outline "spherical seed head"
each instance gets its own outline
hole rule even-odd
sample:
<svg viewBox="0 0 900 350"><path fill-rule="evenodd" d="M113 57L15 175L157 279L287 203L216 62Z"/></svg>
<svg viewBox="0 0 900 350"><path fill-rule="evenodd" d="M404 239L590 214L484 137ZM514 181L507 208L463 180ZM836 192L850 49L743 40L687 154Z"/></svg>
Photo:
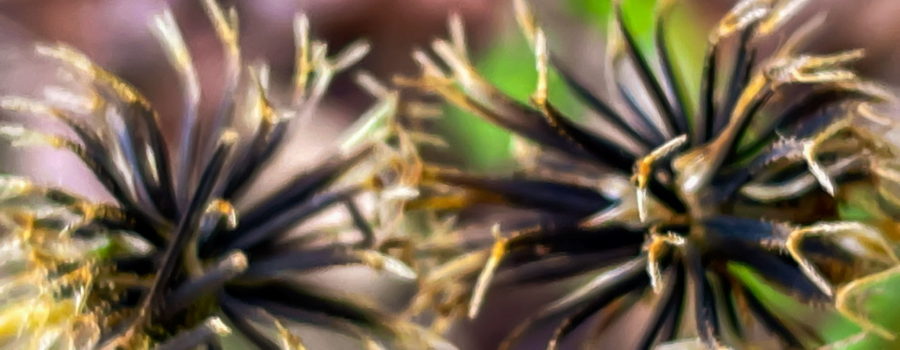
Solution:
<svg viewBox="0 0 900 350"><path fill-rule="evenodd" d="M504 227L518 227L505 233L502 252L482 239L463 240L462 256L449 260L435 253L435 275L420 294L412 312L421 312L430 299L438 310L438 324L455 315L476 315L489 289L593 274L589 282L536 312L512 333L503 346L509 347L534 324L564 318L547 344L552 349L595 313L616 317L645 295L655 303L640 340L641 348L675 337L680 319L693 319L695 332L707 348L720 348L728 338L740 344L755 341L740 325L747 319L766 327L787 347L808 347L823 343L816 335L791 331L803 325L785 319L782 310L768 308L751 289L753 275L800 302L826 306L853 319L873 334L886 337L889 333L868 318L837 303L835 289L894 267L886 234L875 227L895 225L896 209L884 195L865 204L873 210L873 219L848 222L837 209L848 204L845 192L856 186L873 187L886 180L872 165L897 156L894 148L868 129L858 107L884 102L885 90L863 80L846 66L861 56L858 50L822 55L803 55L795 52L808 33L804 26L768 58L756 48L796 14L804 1L740 1L711 33L698 100L692 100L679 88L684 85L669 52L667 27L663 18L657 19L655 56L640 49L634 31L622 20L623 10L616 4L616 23L621 40L608 59L611 72L631 67L638 81L626 82L615 78L609 85L618 90L619 102L595 95L547 49L542 31L523 0L515 3L525 37L534 48L540 77L552 66L571 89L594 113L579 124L561 113L546 96L549 87L541 77L530 107L508 97L478 74L461 52L440 39L432 46L438 62L422 51L415 54L423 70L421 79L403 79L538 145L526 168L515 177L486 177L429 166L420 184L420 195L409 207L437 211L481 210L484 203L523 209L539 218L522 215L504 222ZM599 132L588 124L592 117L603 118L607 130ZM611 191L609 183L631 184L626 191Z"/></svg>
<svg viewBox="0 0 900 350"><path fill-rule="evenodd" d="M333 290L293 278L306 273L344 265L368 266L385 279L413 280L417 275L405 262L379 252L371 213L355 204L364 195L392 185L396 149L391 143L394 114L401 113L395 91L385 87L367 132L378 136L347 143L322 163L280 184L260 184L259 178L289 136L289 124L313 116L333 77L349 68L364 56L370 47L362 41L333 56L322 42L310 42L306 17L297 17L297 68L291 102L272 102L265 66L244 66L240 51L236 11L219 7L215 1L202 1L226 54L224 107L211 118L198 118L200 94L196 69L173 16L168 10L154 20L155 32L180 78L180 85L187 98L180 137L174 148L165 142L155 110L136 89L74 49L60 45L40 45L37 53L53 58L91 90L92 106L75 110L46 101L18 98L1 98L0 107L57 118L70 128L77 141L16 126L0 125L0 135L22 144L39 142L72 152L87 166L114 199L113 205L92 203L64 191L36 186L11 178L0 179L0 224L15 219L16 229L0 235L0 249L10 249L12 258L26 269L0 274L0 304L27 301L27 307L4 307L0 313L0 344L29 348L51 341L80 348L143 348L168 345L190 348L204 345L231 331L261 348L275 348L283 344L302 346L294 324L316 322L347 334L368 346L427 348L435 341L427 332L388 314L347 290ZM345 218L338 238L312 218L333 209ZM278 187L269 195L249 201L246 194L261 185ZM255 129L238 131L236 120L256 122ZM296 236L296 226L312 231ZM236 108L248 100L254 108ZM200 120L211 121L200 128Z"/></svg>

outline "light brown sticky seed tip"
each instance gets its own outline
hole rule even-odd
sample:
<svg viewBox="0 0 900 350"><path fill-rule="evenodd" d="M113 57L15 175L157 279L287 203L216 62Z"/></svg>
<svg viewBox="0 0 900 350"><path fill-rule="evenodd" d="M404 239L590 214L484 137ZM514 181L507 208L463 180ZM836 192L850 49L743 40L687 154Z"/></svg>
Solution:
<svg viewBox="0 0 900 350"><path fill-rule="evenodd" d="M232 129L228 129L224 131L223 131L219 139L222 144L227 145L234 144L239 139L239 135L238 132Z"/></svg>
<svg viewBox="0 0 900 350"><path fill-rule="evenodd" d="M206 326L218 335L223 336L231 333L231 329L218 317L213 317L206 321Z"/></svg>

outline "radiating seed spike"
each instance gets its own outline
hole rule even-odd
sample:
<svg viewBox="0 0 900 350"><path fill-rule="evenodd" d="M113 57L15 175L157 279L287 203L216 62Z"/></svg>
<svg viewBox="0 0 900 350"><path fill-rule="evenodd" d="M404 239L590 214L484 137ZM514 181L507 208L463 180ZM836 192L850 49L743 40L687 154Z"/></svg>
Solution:
<svg viewBox="0 0 900 350"><path fill-rule="evenodd" d="M456 12L452 12L448 20L448 27L452 44L460 57L467 57L467 46L464 27L463 20L460 14Z"/></svg>
<svg viewBox="0 0 900 350"><path fill-rule="evenodd" d="M688 131L685 119L680 118L665 93L648 59L640 49L634 32L625 22L625 15L621 6L617 4L614 8L615 18L615 25L619 28L624 44L625 52L631 60L632 65L637 73L643 86L646 88L646 92L652 102L655 109L659 114L664 126L675 135L684 133Z"/></svg>
<svg viewBox="0 0 900 350"><path fill-rule="evenodd" d="M863 103L864 104L859 104L856 110L857 114L865 119L878 124L885 127L889 127L893 125L894 121L891 117L884 115L879 113L874 110L871 104ZM1 101L0 105L2 105Z"/></svg>
<svg viewBox="0 0 900 350"><path fill-rule="evenodd" d="M227 226L229 229L233 229L237 227L238 221L238 216L237 211L232 205L229 201L219 198L218 198L211 201L205 210L205 214L214 214L220 217L226 218L227 222Z"/></svg>
<svg viewBox="0 0 900 350"><path fill-rule="evenodd" d="M47 45L39 43L36 47L36 52L40 55L56 59L66 64L91 79L102 83L109 87L123 102L130 103L134 103L149 108L149 103L143 95L132 86L111 73L97 66L83 53L71 47L61 44ZM97 103L103 103L99 99Z"/></svg>
<svg viewBox="0 0 900 350"><path fill-rule="evenodd" d="M653 174L655 163L660 159L667 156L681 147L687 142L688 138L685 134L672 139L661 145L652 151L646 156L638 160L634 167L635 170L633 176L635 180L638 210L640 220L644 223L648 215L648 210L647 206L648 196L648 185Z"/></svg>
<svg viewBox="0 0 900 350"><path fill-rule="evenodd" d="M521 30L529 44L534 45L536 33L538 29L533 13L527 3L527 0L514 0L513 2L516 20Z"/></svg>
<svg viewBox="0 0 900 350"><path fill-rule="evenodd" d="M366 265L376 270L382 270L405 280L412 281L416 280L418 275L412 268L401 261L388 255L372 250L364 250L356 253Z"/></svg>
<svg viewBox="0 0 900 350"><path fill-rule="evenodd" d="M367 41L360 40L350 44L344 50L337 54L335 58L331 60L331 68L335 71L342 71L355 64L364 58L371 49L371 45Z"/></svg>
<svg viewBox="0 0 900 350"><path fill-rule="evenodd" d="M384 97L390 93L390 89L376 78L370 73L366 71L361 71L356 73L354 77L356 83L370 94L375 97Z"/></svg>
<svg viewBox="0 0 900 350"><path fill-rule="evenodd" d="M811 173L807 173L792 179L774 184L756 183L747 183L740 188L740 193L762 203L772 202L799 197L819 183L816 177ZM864 165L866 163L865 158L860 155L853 155L853 156L842 158L835 163L831 164L824 168L824 173L830 177Z"/></svg>
<svg viewBox="0 0 900 350"><path fill-rule="evenodd" d="M293 24L295 52L295 62L293 80L294 91L292 101L293 106L299 104L306 94L306 88L310 73L312 69L312 64L310 54L309 23L308 17L304 13L300 13L295 16Z"/></svg>
<svg viewBox="0 0 900 350"><path fill-rule="evenodd" d="M153 31L164 49L171 64L179 74L180 81L186 97L184 114L182 122L177 164L177 177L175 181L178 191L182 193L187 191L193 154L192 149L197 141L193 139L197 121L198 106L201 92L197 74L191 57L178 26L170 9L166 8L162 14L155 17L153 21Z"/></svg>
<svg viewBox="0 0 900 350"><path fill-rule="evenodd" d="M420 67L423 73L426 78L438 78L443 81L450 79L439 66L435 62L430 56L420 49L413 50L412 56L414 60Z"/></svg>
<svg viewBox="0 0 900 350"><path fill-rule="evenodd" d="M792 257L800 266L804 274L825 294L830 297L834 297L834 292L833 287L818 270L813 264L802 252L802 243L806 236L812 233L821 231L818 226L815 226L796 230L790 233L785 243L785 246Z"/></svg>
<svg viewBox="0 0 900 350"><path fill-rule="evenodd" d="M766 18L761 21L756 31L761 35L767 35L776 30L783 24L788 21L801 10L810 1L806 0L787 0L783 1L779 1Z"/></svg>
<svg viewBox="0 0 900 350"><path fill-rule="evenodd" d="M815 149L815 144L810 141L804 142L803 155L807 163L811 173L826 192L833 197L835 196L835 186L831 178L828 174L824 167L820 164L816 158Z"/></svg>
<svg viewBox="0 0 900 350"><path fill-rule="evenodd" d="M654 236L649 244L647 248L648 259L647 268L647 273L650 278L651 287L655 294L659 295L662 290L662 278L660 270L659 261L662 249L666 247L666 242L658 239Z"/></svg>
<svg viewBox="0 0 900 350"><path fill-rule="evenodd" d="M391 91L387 91L380 101L368 110L350 127L346 130L344 139L340 144L341 153L348 153L355 149L366 142L372 142L381 139L372 137L380 130L391 127L393 118L396 114L399 103L399 95L395 92Z"/></svg>
<svg viewBox="0 0 900 350"><path fill-rule="evenodd" d="M186 332L181 333L161 344L154 349L159 350L184 350L193 349L216 337L226 335L231 332L230 328L225 325L219 317L211 317L204 322L198 327Z"/></svg>
<svg viewBox="0 0 900 350"><path fill-rule="evenodd" d="M162 14L158 15L153 18L153 32L163 47L171 64L180 74L184 84L189 99L195 103L200 97L200 89L197 74L194 68L193 61L185 43L181 33L170 9L166 8Z"/></svg>
<svg viewBox="0 0 900 350"><path fill-rule="evenodd" d="M656 294L660 294L663 288L662 279L662 275L659 268L661 256L668 245L678 247L683 246L686 242L683 237L671 232L665 234L651 233L650 241L645 249L647 252L647 272L650 279L652 289Z"/></svg>
<svg viewBox="0 0 900 350"><path fill-rule="evenodd" d="M451 44L443 40L435 40L432 44L432 48L437 55L447 64L453 73L453 75L459 82L462 85L469 88L474 88L478 86L477 79L471 67L467 63L467 59L459 56L452 47Z"/></svg>
<svg viewBox="0 0 900 350"><path fill-rule="evenodd" d="M721 19L717 28L711 32L710 38L710 42L717 43L722 39L736 32L743 30L748 26L761 20L768 16L771 11L770 0L743 0L732 8L732 10Z"/></svg>
<svg viewBox="0 0 900 350"><path fill-rule="evenodd" d="M475 319L478 315L487 292L489 286L498 267L506 253L506 248L509 241L508 238L502 237L499 224L495 224L492 229L492 234L496 240L492 247L490 255L484 267L478 277L476 283L473 288L472 297L470 301L467 316L471 319Z"/></svg>
<svg viewBox="0 0 900 350"><path fill-rule="evenodd" d="M549 56L547 46L546 38L542 30L538 29L535 35L534 42L534 51L537 75L537 82L535 91L532 98L537 105L541 106L546 105L548 93L548 84L547 80L548 72L548 62Z"/></svg>
<svg viewBox="0 0 900 350"><path fill-rule="evenodd" d="M237 22L237 16L232 7L227 14L223 9L215 0L202 0L202 4L207 15L212 22L217 35L222 44L225 46L229 61L231 65L239 64L240 60L240 55L238 43Z"/></svg>
<svg viewBox="0 0 900 350"><path fill-rule="evenodd" d="M202 274L189 280L170 292L166 297L164 305L161 314L171 316L186 309L193 303L197 302L199 298L211 293L222 287L229 281L246 271L248 266L248 260L246 255L239 251L236 251L229 254L214 266L206 271L202 271Z"/></svg>

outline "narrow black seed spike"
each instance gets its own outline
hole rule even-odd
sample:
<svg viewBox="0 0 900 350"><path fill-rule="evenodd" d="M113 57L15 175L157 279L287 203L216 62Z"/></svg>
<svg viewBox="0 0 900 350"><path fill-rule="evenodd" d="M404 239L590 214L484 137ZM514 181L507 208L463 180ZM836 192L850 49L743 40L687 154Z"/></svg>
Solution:
<svg viewBox="0 0 900 350"><path fill-rule="evenodd" d="M156 207L165 216L174 218L177 213L177 205L175 201L175 192L172 175L170 171L171 167L168 148L167 149L157 118L152 114L143 119L147 125L149 146L152 151L155 166L152 167L148 164L142 165L148 169L155 168L157 172L158 184L151 189L151 196L156 202ZM144 164L149 160L144 159Z"/></svg>
<svg viewBox="0 0 900 350"><path fill-rule="evenodd" d="M693 137L695 131L688 119L689 113L689 100L684 94L685 90L683 81L678 75L677 63L670 57L669 52L670 48L668 44L666 33L666 15L662 14L657 19L655 33L655 37L656 51L660 61L665 84L671 97L676 123L692 140L691 144L695 144L696 140Z"/></svg>
<svg viewBox="0 0 900 350"><path fill-rule="evenodd" d="M735 255L734 260L748 265L756 271L760 272L761 276L768 282L776 286L782 291L800 299L801 300L821 304L826 303L831 299L820 291L802 272L797 266L765 253L760 250L744 246L743 253L739 256ZM729 252L737 251L739 249L730 249Z"/></svg>
<svg viewBox="0 0 900 350"><path fill-rule="evenodd" d="M135 152L137 171L140 175L153 203L155 209L168 218L175 218L176 210L174 200L174 190L172 186L168 151L154 111L147 105L140 101L129 103L122 112L122 117L125 124L125 131L129 136L131 150ZM145 147L150 153L143 152Z"/></svg>
<svg viewBox="0 0 900 350"><path fill-rule="evenodd" d="M244 272L247 268L248 263L245 255L239 252L235 252L222 260L213 268L201 275L182 284L167 297L160 313L162 318L173 315L183 310L205 295L212 294L230 280Z"/></svg>
<svg viewBox="0 0 900 350"><path fill-rule="evenodd" d="M618 248L633 248L640 245L642 241L643 231L620 226L609 226L597 228L585 228L559 225L555 227L548 225L547 227L532 230L528 229L512 234L507 244L507 248L510 252L510 260L517 249L527 251L535 246L545 246L549 249L557 249L568 253L587 252L597 252L597 249L611 251ZM540 257L540 253L536 253L535 257Z"/></svg>
<svg viewBox="0 0 900 350"><path fill-rule="evenodd" d="M482 178L465 174L460 174L445 172L439 172L434 175L438 181L455 186L460 186L501 196L512 204L527 207L532 207L581 215L589 215L599 211L613 204L611 200L604 197L593 189L586 187L542 180L518 179L500 179Z"/></svg>
<svg viewBox="0 0 900 350"><path fill-rule="evenodd" d="M543 106L544 113L546 120L550 127L555 129L564 137L572 142L585 151L593 156L600 162L623 171L629 171L637 158L620 145L604 138L595 136L587 132L564 115L549 102L545 102Z"/></svg>
<svg viewBox="0 0 900 350"><path fill-rule="evenodd" d="M775 223L760 220L723 215L718 217L706 219L702 223L705 233L709 235L709 240L710 244L719 245L738 245L735 249L741 249L745 247L739 245L753 246L760 248L766 242L782 239L779 235L779 230L784 230ZM726 246L722 249L728 249Z"/></svg>
<svg viewBox="0 0 900 350"><path fill-rule="evenodd" d="M375 233L374 231L356 204L354 200L350 199L344 202L344 204L352 219L354 226L356 226L362 236L362 239L354 245L359 248L372 248L375 243Z"/></svg>
<svg viewBox="0 0 900 350"><path fill-rule="evenodd" d="M648 188L650 192L654 197L667 205L668 207L677 212L685 212L687 207L684 203L676 194L672 188L661 183L654 177L648 183Z"/></svg>
<svg viewBox="0 0 900 350"><path fill-rule="evenodd" d="M718 324L714 307L714 296L709 292L708 283L706 280L705 273L699 253L691 243L687 243L683 248L684 254L684 263L687 274L687 278L693 297L693 301L695 324L696 329L699 337L706 347L710 349L715 349L719 343L718 339L719 335Z"/></svg>
<svg viewBox="0 0 900 350"><path fill-rule="evenodd" d="M289 274L294 272L336 266L362 263L360 256L353 254L351 250L344 246L326 246L328 247L306 249L302 250L302 254L295 251L289 251L267 254L266 256L257 258L241 278L249 280L263 278L273 277L282 274Z"/></svg>
<svg viewBox="0 0 900 350"><path fill-rule="evenodd" d="M257 131L249 148L238 163L236 164L235 171L231 173L223 194L224 198L233 198L242 196L247 190L257 176L270 160L272 156L281 144L286 133L287 126L286 122L277 122L274 126L269 123L264 123L261 125L269 125L265 129Z"/></svg>
<svg viewBox="0 0 900 350"><path fill-rule="evenodd" d="M654 306L652 316L650 316L649 321L641 336L636 349L643 350L647 350L652 349L661 332L663 332L665 323L671 320L674 315L678 304L682 303L681 296L683 295L684 283L684 271L677 260L669 269L670 278L662 294L660 294Z"/></svg>
<svg viewBox="0 0 900 350"><path fill-rule="evenodd" d="M133 125L127 119L122 118L122 124L111 127L111 129L118 142L119 148L122 154L125 158L126 175L132 179L133 186L136 196L136 203L141 210L151 216L160 216L151 197L150 199L150 191L147 180L153 175L146 173L139 159L138 150L142 145L141 141L136 139L138 131L133 128L139 128L139 125Z"/></svg>
<svg viewBox="0 0 900 350"><path fill-rule="evenodd" d="M634 255L635 249L613 248L600 253L568 254L561 256L544 258L537 261L525 263L497 273L492 283L496 285L522 285L552 282L575 276L598 269L598 266L608 266L623 261L629 257Z"/></svg>
<svg viewBox="0 0 900 350"><path fill-rule="evenodd" d="M660 341L673 341L678 336L686 305L687 288L685 282L686 281L684 267L683 263L677 265L679 276L679 287L675 289L673 298L674 304L674 309L664 324L663 328L660 332Z"/></svg>
<svg viewBox="0 0 900 350"><path fill-rule="evenodd" d="M686 126L678 124L683 122L679 120L675 111L668 100L647 59L640 51L635 37L626 24L623 10L619 4L616 4L615 12L616 16L616 22L625 39L626 49L634 64L637 72L646 88L649 90L649 94L662 118L661 118L674 133L676 135L684 134L686 130Z"/></svg>
<svg viewBox="0 0 900 350"><path fill-rule="evenodd" d="M152 153L152 164L146 153L124 154L130 159L129 164L134 170L135 175L140 175L135 186L142 186L152 196L147 200L152 201L155 208L168 217L173 217L174 211L171 207L174 195L169 170L168 150L158 122L157 114L142 96L133 97L128 100L123 100L122 87L114 86L115 82L107 80L94 81L93 86L97 92L107 100L112 101L120 101L125 103L119 106L121 110L118 116L123 124L124 129L118 134L121 146L135 152L143 151L143 147L147 147Z"/></svg>
<svg viewBox="0 0 900 350"><path fill-rule="evenodd" d="M219 304L223 312L228 318L230 322L240 333L244 337L261 350L281 350L281 347L257 329L249 320L251 313L252 306L246 305L225 293L220 293L219 300Z"/></svg>
<svg viewBox="0 0 900 350"><path fill-rule="evenodd" d="M742 287L742 294L752 314L770 331L783 341L788 348L795 349L800 349L804 348L803 344L785 324L769 311L757 297L749 290L745 287Z"/></svg>
<svg viewBox="0 0 900 350"><path fill-rule="evenodd" d="M237 88L240 72L230 72L226 74L227 76L226 87L224 91L224 96L216 113L210 122L207 132L203 134L201 128L194 128L195 134L193 144L195 145L194 150L196 153L192 156L193 162L203 162L215 155L219 140L224 134L233 132L227 128L233 124L235 112L235 104Z"/></svg>
<svg viewBox="0 0 900 350"><path fill-rule="evenodd" d="M701 81L699 110L701 111L697 114L697 125L698 143L703 143L712 139L714 134L715 126L715 118L717 114L715 93L716 89L718 57L718 41L710 43L704 64Z"/></svg>
<svg viewBox="0 0 900 350"><path fill-rule="evenodd" d="M642 290L635 290L623 296L618 299L602 313L596 316L591 328L588 330L587 339L582 344L582 349L595 349L601 347L601 338L610 327L613 326L625 316L643 296Z"/></svg>
<svg viewBox="0 0 900 350"><path fill-rule="evenodd" d="M737 337L743 339L745 335L745 330L740 318L736 297L737 292L736 292L732 284L739 283L726 276L721 276L719 287L719 295L725 297L723 301L724 305L725 317L731 329Z"/></svg>
<svg viewBox="0 0 900 350"><path fill-rule="evenodd" d="M499 349L507 350L516 344L521 336L539 322L580 308L587 304L599 309L621 296L632 290L641 286L649 285L649 279L645 270L646 256L641 256L599 274L587 285L570 293L544 308L518 325L504 340Z"/></svg>
<svg viewBox="0 0 900 350"><path fill-rule="evenodd" d="M206 350L224 350L223 346L219 338L220 337L216 337L207 341L204 345L206 346Z"/></svg>
<svg viewBox="0 0 900 350"><path fill-rule="evenodd" d="M666 141L666 137L661 132L651 119L647 112L643 110L633 93L628 89L622 81L618 80L615 83L619 92L630 111L634 114L642 129L647 131L649 143L651 147L657 147Z"/></svg>
<svg viewBox="0 0 900 350"><path fill-rule="evenodd" d="M110 163L111 158L104 156L105 152L97 153L74 142L63 138L58 138L62 146L77 156L86 167L93 172L99 181L123 207L125 212L132 215L136 222L135 228L137 232L154 244L158 246L163 243L164 238L160 236L156 229L168 227L166 223L160 218L145 212L136 201L127 189L126 183L120 175L114 164Z"/></svg>
<svg viewBox="0 0 900 350"><path fill-rule="evenodd" d="M331 192L319 195L297 205L279 211L268 220L256 226L242 226L229 235L232 239L227 244L225 250L248 250L270 239L277 237L301 221L335 204L349 199L362 191L361 187L353 187L348 189Z"/></svg>
<svg viewBox="0 0 900 350"><path fill-rule="evenodd" d="M183 251L196 232L199 222L203 215L205 206L209 203L223 168L236 143L236 134L228 131L222 138L220 143L206 167L202 175L185 214L180 221L176 232L164 254L150 291L145 295L141 305L141 310L138 315L138 322L145 322L142 318L151 317L147 312L154 312L160 297L167 286L180 260Z"/></svg>
<svg viewBox="0 0 900 350"><path fill-rule="evenodd" d="M814 91L795 101L773 117L771 123L756 132L757 136L756 140L739 150L739 156L743 157L760 152L766 146L775 141L778 136L777 131L785 136L791 136L791 127L818 116L824 110L851 101L865 101L874 102L877 98L861 93L843 90L839 88L826 88ZM821 118L826 120L831 118Z"/></svg>
<svg viewBox="0 0 900 350"><path fill-rule="evenodd" d="M738 125L733 142L729 146L728 159L737 159L736 155L738 155L738 148L747 137L749 127L753 119L752 116L757 114L771 99L774 95L774 93L771 89L767 89L750 104L747 108L746 115L751 116L749 117L743 118L743 123Z"/></svg>
<svg viewBox="0 0 900 350"><path fill-rule="evenodd" d="M748 103L742 114L731 116L732 110L728 109L729 117L739 122L730 130L732 134L724 133L719 134L714 142L721 141L720 145L725 148L712 150L712 159L716 162L712 163L714 167L711 173L715 174L723 171L729 161L734 159L734 155L748 127L753 120L753 116L772 98L775 92L775 87L771 84L766 83L760 89L752 98ZM732 124L729 120L728 124Z"/></svg>
<svg viewBox="0 0 900 350"><path fill-rule="evenodd" d="M373 152L373 147L367 147L347 157L325 163L308 172L299 175L271 195L263 199L255 206L242 215L242 226L249 227L260 225L265 221L283 211L287 210L304 201L331 184L352 167L367 158Z"/></svg>
<svg viewBox="0 0 900 350"><path fill-rule="evenodd" d="M722 175L717 177L716 181L717 183L714 195L718 200L723 200L734 197L740 189L752 179L764 180L767 176L765 171L772 170L767 167L774 161L789 161L803 166L803 171L797 172L794 176L802 176L808 173L805 162L798 156L802 150L802 144L798 142L785 142L778 143L762 151L752 159L745 161L734 161L732 165L727 169L723 169Z"/></svg>
<svg viewBox="0 0 900 350"><path fill-rule="evenodd" d="M165 149L165 144L161 141L162 135L156 135L161 140L153 140L154 134L153 129L158 129L155 123L150 123L147 119L152 117L132 116L125 119L126 130L130 135L131 146L128 151L134 152L134 166L148 195L148 199L154 210L158 211L163 217L174 218L176 214L173 191L168 171L168 153ZM152 152L152 158L148 157L146 150ZM126 115L138 112L132 111L125 111Z"/></svg>
<svg viewBox="0 0 900 350"><path fill-rule="evenodd" d="M198 326L191 330L181 332L161 344L154 349L158 350L187 350L194 349L221 335L230 334L230 330L216 316L208 319Z"/></svg>
<svg viewBox="0 0 900 350"><path fill-rule="evenodd" d="M269 160L271 156L281 143L285 133L287 122L282 121L278 112L274 109L266 95L266 90L260 81L258 77L254 76L260 107L260 119L254 136L247 149L238 159L235 170L230 175L226 182L224 193L224 198L233 198L235 194L242 194L247 188L250 182Z"/></svg>
<svg viewBox="0 0 900 350"><path fill-rule="evenodd" d="M596 306L598 305L589 305L566 317L558 326L549 340L547 344L546 350L555 350L559 348L559 344L564 340L574 331L593 315L598 312L606 305Z"/></svg>
<svg viewBox="0 0 900 350"><path fill-rule="evenodd" d="M391 320L376 310L356 303L351 300L342 298L333 293L328 295L324 292L297 282L273 279L249 286L237 285L227 287L229 294L240 298L248 303L261 306L276 316L292 317L290 309L299 310L327 315L330 318L345 320L366 328L390 334L394 332L390 324L384 321Z"/></svg>
<svg viewBox="0 0 900 350"><path fill-rule="evenodd" d="M192 99L193 98L189 93L185 93L184 110L184 114L182 118L177 155L174 184L173 189L177 191L174 195L175 208L177 215L182 215L184 208L187 204L187 195L190 191L191 183L196 156L196 145L199 133L199 121L197 107Z"/></svg>
<svg viewBox="0 0 900 350"><path fill-rule="evenodd" d="M560 75L566 83L569 88L584 102L607 121L611 123L617 128L626 133L629 138L644 147L649 147L658 142L652 142L643 136L641 136L635 128L629 124L623 116L617 112L606 102L596 95L589 91L589 89L578 81L576 77L556 59L551 56L554 68Z"/></svg>
<svg viewBox="0 0 900 350"><path fill-rule="evenodd" d="M138 256L136 257L121 257L113 260L114 266L118 271L128 271L140 275L146 275L155 271L155 262L152 257Z"/></svg>
<svg viewBox="0 0 900 350"><path fill-rule="evenodd" d="M126 186L116 166L112 161L113 158L109 151L109 147L103 144L103 141L94 133L88 129L82 124L60 110L54 109L53 112L55 117L63 121L78 137L82 142L84 146L84 153L90 160L90 165L84 157L78 155L82 160L94 174L101 183L113 196L121 205L125 206L132 204L125 191Z"/></svg>
<svg viewBox="0 0 900 350"><path fill-rule="evenodd" d="M718 305L718 296L715 292L713 285L715 276L703 273L703 285L704 297L706 300L704 307L708 310L709 318L708 324L712 327L712 334L714 334L717 339L721 339L723 335L722 332L722 326L720 320Z"/></svg>
<svg viewBox="0 0 900 350"><path fill-rule="evenodd" d="M738 46L731 73L730 78L726 85L724 100L715 118L713 133L717 135L728 123L731 112L737 102L740 95L746 86L749 80L755 58L755 50L751 50L749 44L755 33L756 24L748 25L741 33Z"/></svg>
<svg viewBox="0 0 900 350"><path fill-rule="evenodd" d="M466 106L471 112L482 117L488 121L506 129L513 131L539 144L549 147L576 158L585 158L594 160L593 156L564 137L554 128L548 124L544 114L525 105L502 96L494 96L505 109L504 113L495 113L467 96L465 98Z"/></svg>

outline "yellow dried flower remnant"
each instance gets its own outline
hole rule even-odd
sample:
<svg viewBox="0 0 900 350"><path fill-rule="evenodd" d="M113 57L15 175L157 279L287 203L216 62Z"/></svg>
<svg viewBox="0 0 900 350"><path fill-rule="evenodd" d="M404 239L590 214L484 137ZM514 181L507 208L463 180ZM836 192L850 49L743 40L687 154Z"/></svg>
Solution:
<svg viewBox="0 0 900 350"><path fill-rule="evenodd" d="M57 191L39 189L23 178L4 176L0 181L0 286L0 347L11 349L84 349L93 347L101 336L97 316L102 311L89 303L100 256L109 243L106 232L85 230L84 225L92 214L79 208L91 205Z"/></svg>

